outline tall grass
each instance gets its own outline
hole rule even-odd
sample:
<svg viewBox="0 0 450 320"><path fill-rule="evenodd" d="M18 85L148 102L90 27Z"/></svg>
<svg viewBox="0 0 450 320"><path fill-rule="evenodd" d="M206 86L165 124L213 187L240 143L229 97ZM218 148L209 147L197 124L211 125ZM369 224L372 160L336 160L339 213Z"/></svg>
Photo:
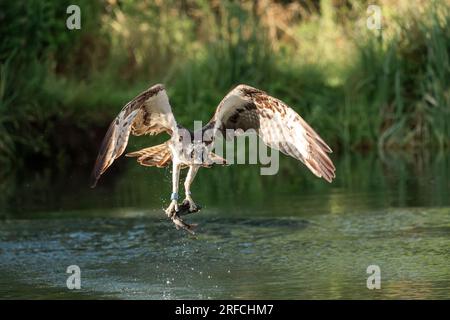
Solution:
<svg viewBox="0 0 450 320"><path fill-rule="evenodd" d="M58 100L45 89L44 85L49 76L57 74L63 65L67 63L66 57L75 46L80 37L76 34L67 32L65 25L65 8L72 2L68 1L57 2L49 0L32 0L28 1L0 2L1 21L0 26L0 89L0 164L2 168L11 168L21 164L27 158L37 155L45 157L53 156L58 147L49 143L54 132L54 122L62 114ZM84 4L87 12L92 12L96 6L87 1L79 1Z"/></svg>
<svg viewBox="0 0 450 320"><path fill-rule="evenodd" d="M35 157L66 159L79 152L80 145L91 144L94 151L108 122L127 101L153 83L162 82L166 84L177 119L188 127L192 120L208 120L220 99L236 84L245 83L258 87L280 98L296 109L338 151L370 149L389 150L427 147L443 149L449 147L450 51L450 7L446 1L416 2L397 1L405 8L399 13L396 6L387 1L380 2L384 18L382 31L369 31L365 26L367 2L350 1L345 5L326 0L301 4L295 2L255 1L229 2L198 0L182 1L107 1L103 2L77 1L82 9L82 31L70 32L65 29L65 9L70 1L32 0L0 4L7 21L0 26L0 164L13 166L21 159L34 161Z"/></svg>
<svg viewBox="0 0 450 320"><path fill-rule="evenodd" d="M441 148L448 147L450 142L449 120L450 110L450 70L449 66L450 38L450 8L439 1L419 17L412 12L406 17L396 19L398 30L390 39L383 39L383 34L370 38L357 47L357 63L353 66L345 88L347 98L343 118L350 119L346 123L346 131L349 132L348 139L345 143L353 146L365 142L373 144L377 143L379 148L402 148L432 146ZM347 117L351 113L354 117Z"/></svg>

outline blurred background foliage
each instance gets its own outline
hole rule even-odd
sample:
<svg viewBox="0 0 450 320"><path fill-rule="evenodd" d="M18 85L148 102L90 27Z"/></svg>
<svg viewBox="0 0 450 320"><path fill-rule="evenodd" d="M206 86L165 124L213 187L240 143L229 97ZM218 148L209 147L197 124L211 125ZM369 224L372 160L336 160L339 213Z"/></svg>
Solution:
<svg viewBox="0 0 450 320"><path fill-rule="evenodd" d="M236 84L245 83L258 87L288 103L313 125L337 152L376 150L381 153L400 149L409 151L447 149L450 145L450 4L444 0L427 1L387 0L374 1L332 0L279 1L133 0L24 0L12 1L0 0L0 167L7 168L38 165L52 157L60 168L65 168L76 160L81 163L91 163L108 124L126 102L153 84L162 82L166 85L176 117L185 126L192 126L193 120L208 121L221 98ZM381 30L369 30L366 26L368 4L379 4L383 17ZM81 7L81 30L66 29L67 8L71 3Z"/></svg>

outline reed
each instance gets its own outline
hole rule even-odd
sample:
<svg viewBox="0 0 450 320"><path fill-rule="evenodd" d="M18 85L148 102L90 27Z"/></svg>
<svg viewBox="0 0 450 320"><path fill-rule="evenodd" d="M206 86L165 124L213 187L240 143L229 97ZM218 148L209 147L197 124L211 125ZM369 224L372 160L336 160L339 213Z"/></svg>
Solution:
<svg viewBox="0 0 450 320"><path fill-rule="evenodd" d="M315 127L338 152L378 149L382 153L397 149L447 149L450 145L450 8L445 0L413 3L400 1L406 9L397 14L396 3L382 2L384 25L381 31L373 32L364 27L367 4L350 0L350 6L336 5L328 0L306 2L302 6L295 2L254 1L230 2L196 0L188 1L108 1L102 2L80 1L79 5L83 8L83 26L80 32L68 32L65 28L65 9L70 1L29 1L1 2L0 12L5 12L0 29L0 164L4 167L51 157L66 159L79 152L80 143L93 142L90 150L95 151L104 128L125 102L153 83L162 82L166 84L177 117L183 125L190 126L193 119L208 121L215 107L228 90L238 83L246 83L263 89L290 104ZM64 140L63 135L73 136L70 140Z"/></svg>

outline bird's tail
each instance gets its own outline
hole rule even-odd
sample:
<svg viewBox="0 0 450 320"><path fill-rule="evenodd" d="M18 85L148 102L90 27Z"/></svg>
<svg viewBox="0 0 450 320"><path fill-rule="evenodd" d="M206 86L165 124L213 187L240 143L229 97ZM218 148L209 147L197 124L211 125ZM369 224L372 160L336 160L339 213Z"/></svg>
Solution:
<svg viewBox="0 0 450 320"><path fill-rule="evenodd" d="M169 165L172 159L169 147L166 142L162 144L158 145L133 152L126 154L127 157L137 157L138 163L144 166L155 166L160 168L165 167Z"/></svg>

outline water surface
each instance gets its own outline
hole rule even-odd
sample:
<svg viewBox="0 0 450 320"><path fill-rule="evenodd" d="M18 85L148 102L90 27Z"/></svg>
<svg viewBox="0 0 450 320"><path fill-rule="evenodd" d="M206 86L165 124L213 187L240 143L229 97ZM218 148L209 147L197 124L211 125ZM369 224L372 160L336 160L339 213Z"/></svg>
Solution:
<svg viewBox="0 0 450 320"><path fill-rule="evenodd" d="M170 170L138 167L131 159L121 159L101 181L97 189L88 189L87 167L81 166L69 172L48 169L5 175L0 184L0 298L155 299L318 299L446 299L450 298L450 191L449 158L443 155L397 156L383 157L369 154L336 160L338 177L332 185L318 179L294 161L283 157L279 174L275 176L260 176L256 166L232 166L201 170L192 187L194 197L205 209L185 219L199 224L196 237L176 230L162 211L170 194ZM82 273L82 290L72 291L66 288L66 267L78 264ZM381 290L369 290L366 286L368 265L378 265L381 270Z"/></svg>

